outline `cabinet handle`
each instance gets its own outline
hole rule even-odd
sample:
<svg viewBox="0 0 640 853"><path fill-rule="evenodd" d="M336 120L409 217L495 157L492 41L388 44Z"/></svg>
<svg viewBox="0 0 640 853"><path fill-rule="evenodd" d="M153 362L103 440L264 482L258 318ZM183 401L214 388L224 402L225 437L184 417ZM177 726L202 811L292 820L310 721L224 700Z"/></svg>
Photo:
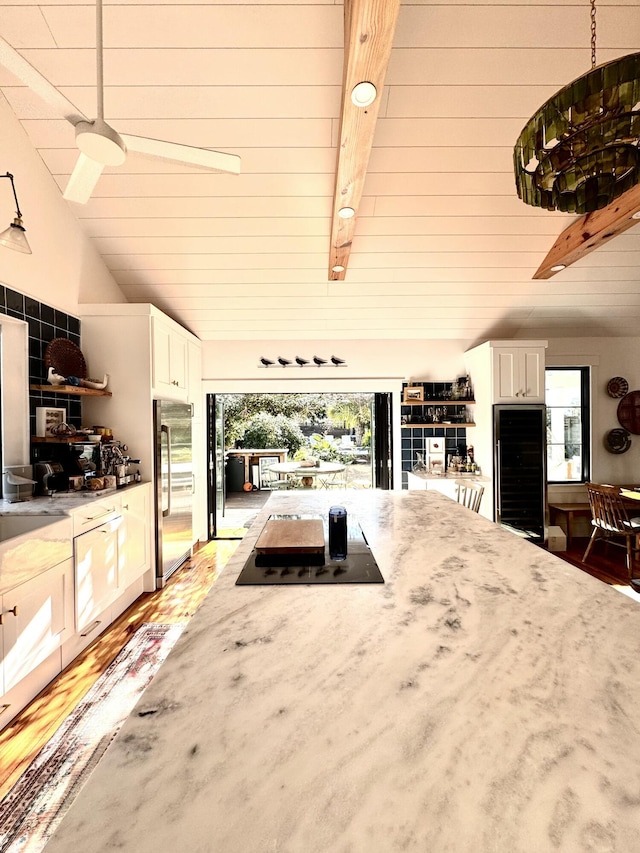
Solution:
<svg viewBox="0 0 640 853"><path fill-rule="evenodd" d="M86 637L87 636L91 633L101 624L101 620L96 620L93 624L83 631L80 636L82 637Z"/></svg>
<svg viewBox="0 0 640 853"><path fill-rule="evenodd" d="M129 510L129 506L123 504L123 509L125 510Z"/></svg>
<svg viewBox="0 0 640 853"><path fill-rule="evenodd" d="M10 613L17 617L18 613L18 605L15 605L14 607L5 611L1 613L0 614L0 626L3 625L4 619L4 617L3 619L5 613Z"/></svg>
<svg viewBox="0 0 640 853"><path fill-rule="evenodd" d="M11 707L11 703L4 703L4 704L0 706L0 715L4 713L6 711Z"/></svg>
<svg viewBox="0 0 640 853"><path fill-rule="evenodd" d="M115 507L111 508L109 508L102 512L94 516L88 517L87 517L86 521L93 521L103 517L113 512L115 512Z"/></svg>

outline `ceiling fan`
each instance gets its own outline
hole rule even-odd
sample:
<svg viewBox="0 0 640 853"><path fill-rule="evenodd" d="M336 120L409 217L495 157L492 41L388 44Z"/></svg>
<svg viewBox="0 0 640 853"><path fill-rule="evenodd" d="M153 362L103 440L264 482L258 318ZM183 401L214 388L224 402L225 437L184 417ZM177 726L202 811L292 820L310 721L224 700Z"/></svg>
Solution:
<svg viewBox="0 0 640 853"><path fill-rule="evenodd" d="M240 156L186 145L126 134L119 134L104 119L103 48L102 23L102 0L96 0L97 117L92 120L86 117L8 43L0 36L0 63L55 109L58 113L75 127L76 143L80 153L63 195L65 199L84 204L89 200L105 166L118 166L125 162L128 150L166 160L192 165L213 171L240 174Z"/></svg>

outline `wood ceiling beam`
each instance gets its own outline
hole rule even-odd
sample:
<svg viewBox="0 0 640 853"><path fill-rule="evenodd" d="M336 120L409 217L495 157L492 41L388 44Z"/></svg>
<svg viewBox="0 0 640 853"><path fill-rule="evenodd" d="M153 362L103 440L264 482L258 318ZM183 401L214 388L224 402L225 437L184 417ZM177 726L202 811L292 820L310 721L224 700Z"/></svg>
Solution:
<svg viewBox="0 0 640 853"><path fill-rule="evenodd" d="M332 218L329 266L329 280L344 280L349 259L351 247L380 105L385 76L390 56L400 4L400 0L344 0L344 55L342 97ZM370 82L376 87L377 97L368 107L358 107L351 100L351 91L359 82ZM347 207L355 209L355 216L348 219L338 217L338 210ZM333 271L335 266L344 267L341 271Z"/></svg>
<svg viewBox="0 0 640 853"><path fill-rule="evenodd" d="M640 211L640 185L636 185L604 208L585 215L564 230L559 236L544 260L534 275L533 279L548 279L638 223L639 219L634 219L633 215Z"/></svg>

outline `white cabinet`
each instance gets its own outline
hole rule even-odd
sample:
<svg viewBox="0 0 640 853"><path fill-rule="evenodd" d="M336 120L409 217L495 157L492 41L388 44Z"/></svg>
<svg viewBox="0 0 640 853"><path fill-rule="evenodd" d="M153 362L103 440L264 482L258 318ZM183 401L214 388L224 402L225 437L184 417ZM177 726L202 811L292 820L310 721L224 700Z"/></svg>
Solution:
<svg viewBox="0 0 640 853"><path fill-rule="evenodd" d="M6 694L58 649L64 641L73 631L73 562L69 559L4 593L0 598L1 617L0 638L2 657L0 668L0 694Z"/></svg>
<svg viewBox="0 0 640 853"><path fill-rule="evenodd" d="M144 591L143 575L152 568L151 484L145 483L85 501L78 496L78 506L70 509L70 516L0 543L0 580L4 581L0 598L0 728L5 725Z"/></svg>
<svg viewBox="0 0 640 853"><path fill-rule="evenodd" d="M195 419L199 425L193 457L199 513L206 517L207 460L202 411L203 399L201 377L201 341L153 306L140 302L85 306L86 314L82 315L82 349L91 375L110 374L109 387L113 394L111 398L83 398L83 415L87 423L108 423L116 437L126 442L131 456L139 459L142 480L153 481L156 473L155 466L156 437L153 426L155 399L167 399L183 402L197 402ZM152 591L155 587L152 571L145 574L145 590Z"/></svg>
<svg viewBox="0 0 640 853"><path fill-rule="evenodd" d="M150 498L151 486L147 484L122 495L122 515L121 522L118 532L118 560L119 566L118 573L120 590L124 590L142 575L150 566L151 535L150 522Z"/></svg>
<svg viewBox="0 0 640 853"><path fill-rule="evenodd" d="M465 367L470 377L474 389L475 405L474 418L476 426L474 437L475 458L488 480L480 509L481 514L493 520L495 503L493 489L494 458L496 450L494 431L494 404L519 405L545 403L545 352L547 340L490 340L465 352Z"/></svg>
<svg viewBox="0 0 640 853"><path fill-rule="evenodd" d="M78 633L86 632L97 620L102 611L116 599L119 591L118 568L118 529L122 519L117 518L79 536L74 539L75 582L75 626Z"/></svg>
<svg viewBox="0 0 640 853"><path fill-rule="evenodd" d="M492 347L493 363L493 403L544 403L545 391L544 371L545 367L545 351L543 346L530 347L524 346L516 346L504 347Z"/></svg>
<svg viewBox="0 0 640 853"><path fill-rule="evenodd" d="M428 478L424 477L420 477L410 472L407 475L409 490L426 490L437 491L454 500L457 498L457 488L455 479L445 477L441 478L433 477Z"/></svg>
<svg viewBox="0 0 640 853"><path fill-rule="evenodd" d="M154 396L186 401L188 395L189 375L188 340L172 326L159 317L152 317L153 364L153 380Z"/></svg>

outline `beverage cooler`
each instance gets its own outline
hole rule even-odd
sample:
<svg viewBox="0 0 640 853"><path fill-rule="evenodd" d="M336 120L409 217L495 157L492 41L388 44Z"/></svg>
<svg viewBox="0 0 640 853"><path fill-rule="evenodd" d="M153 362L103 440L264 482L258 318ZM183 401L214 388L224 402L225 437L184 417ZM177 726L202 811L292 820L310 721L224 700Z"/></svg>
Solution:
<svg viewBox="0 0 640 853"><path fill-rule="evenodd" d="M546 407L542 405L524 405L494 405L494 435L495 441L494 482L495 522L532 541L541 542L545 539L546 486Z"/></svg>

